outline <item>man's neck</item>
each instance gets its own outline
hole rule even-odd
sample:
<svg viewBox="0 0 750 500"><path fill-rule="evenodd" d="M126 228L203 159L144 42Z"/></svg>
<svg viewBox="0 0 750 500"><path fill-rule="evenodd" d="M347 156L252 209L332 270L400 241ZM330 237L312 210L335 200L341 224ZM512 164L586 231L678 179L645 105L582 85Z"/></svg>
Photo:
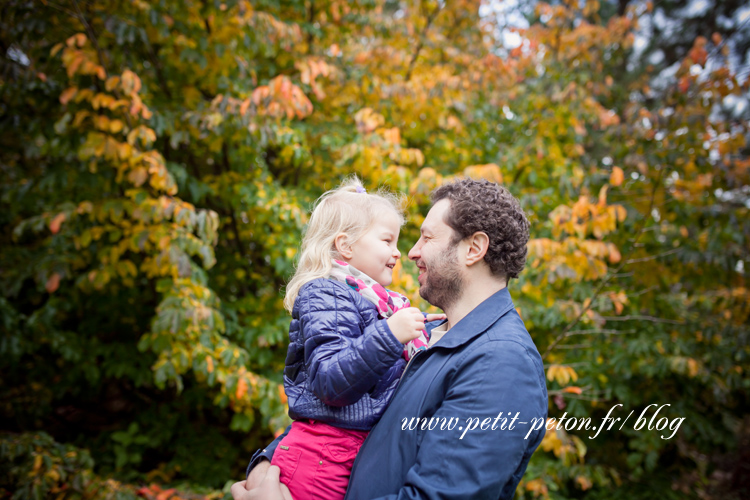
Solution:
<svg viewBox="0 0 750 500"><path fill-rule="evenodd" d="M459 298L452 304L444 310L447 317L447 325L449 330L484 301L502 289L506 288L506 284L505 280L492 277L472 278L467 279L464 283L464 288Z"/></svg>

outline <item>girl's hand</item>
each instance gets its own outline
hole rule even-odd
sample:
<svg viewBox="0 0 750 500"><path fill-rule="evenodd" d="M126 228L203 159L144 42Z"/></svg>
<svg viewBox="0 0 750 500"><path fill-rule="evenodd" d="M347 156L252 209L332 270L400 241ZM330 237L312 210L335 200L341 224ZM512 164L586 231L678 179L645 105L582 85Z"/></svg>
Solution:
<svg viewBox="0 0 750 500"><path fill-rule="evenodd" d="M427 314L426 317L426 321L429 322L448 319L447 318L446 314L442 313L438 314Z"/></svg>
<svg viewBox="0 0 750 500"><path fill-rule="evenodd" d="M418 338L424 329L425 317L419 309L414 307L409 307L398 311L391 316L387 321L389 328L399 342L405 344L411 340Z"/></svg>

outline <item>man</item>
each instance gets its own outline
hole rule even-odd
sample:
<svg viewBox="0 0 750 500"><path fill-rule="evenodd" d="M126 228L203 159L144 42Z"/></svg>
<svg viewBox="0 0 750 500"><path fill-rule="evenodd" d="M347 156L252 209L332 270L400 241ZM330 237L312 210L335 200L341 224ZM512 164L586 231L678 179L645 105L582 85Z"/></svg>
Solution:
<svg viewBox="0 0 750 500"><path fill-rule="evenodd" d="M530 226L517 200L506 190L493 183L466 179L439 187L432 195L434 204L421 227L421 237L408 254L419 269L420 296L446 313L448 322L431 328L430 348L417 354L406 368L388 409L366 439L353 465L346 499L464 498L511 499L531 456L543 438L548 407L542 359L514 307L507 289L507 281L518 276L525 264ZM276 467L269 470L269 460L279 439L252 458L250 478L231 487L235 500L282 498Z"/></svg>

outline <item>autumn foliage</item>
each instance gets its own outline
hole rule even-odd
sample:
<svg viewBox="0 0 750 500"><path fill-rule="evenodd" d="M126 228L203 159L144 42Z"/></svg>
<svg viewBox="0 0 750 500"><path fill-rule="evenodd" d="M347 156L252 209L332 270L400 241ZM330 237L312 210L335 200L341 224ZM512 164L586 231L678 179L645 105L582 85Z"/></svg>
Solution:
<svg viewBox="0 0 750 500"><path fill-rule="evenodd" d="M686 418L674 439L628 428L598 435L564 429L548 432L518 489L517 498L741 498L747 439L750 293L746 283L750 229L748 118L727 108L732 99L747 98L748 84L733 72L719 36L698 38L670 77L657 79L655 69L628 65L636 33L653 6L632 3L619 15L598 0L535 4L529 29L517 29L521 45L504 48L498 23L473 0L449 2L314 1L300 2L27 2L12 0L2 11L0 86L0 246L0 326L0 497L193 499L227 496L226 482L240 479L250 454L287 426L282 376L289 320L280 293L291 274L311 202L350 173L358 173L370 190L383 186L409 195L409 220L398 243L403 255L415 243L433 188L462 175L502 183L518 196L533 225L527 268L509 290L546 363L551 418L567 414L600 420L615 403L638 414L651 403L670 404L667 414ZM412 264L404 257L394 271L394 285L424 310Z"/></svg>

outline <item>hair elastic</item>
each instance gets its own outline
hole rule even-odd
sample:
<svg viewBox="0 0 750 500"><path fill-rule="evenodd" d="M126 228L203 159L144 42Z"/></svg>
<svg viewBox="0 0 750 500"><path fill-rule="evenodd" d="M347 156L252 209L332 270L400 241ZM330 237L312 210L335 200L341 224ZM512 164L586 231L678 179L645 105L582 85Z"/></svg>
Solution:
<svg viewBox="0 0 750 500"><path fill-rule="evenodd" d="M356 192L359 193L366 193L366 189L361 186L356 186Z"/></svg>

